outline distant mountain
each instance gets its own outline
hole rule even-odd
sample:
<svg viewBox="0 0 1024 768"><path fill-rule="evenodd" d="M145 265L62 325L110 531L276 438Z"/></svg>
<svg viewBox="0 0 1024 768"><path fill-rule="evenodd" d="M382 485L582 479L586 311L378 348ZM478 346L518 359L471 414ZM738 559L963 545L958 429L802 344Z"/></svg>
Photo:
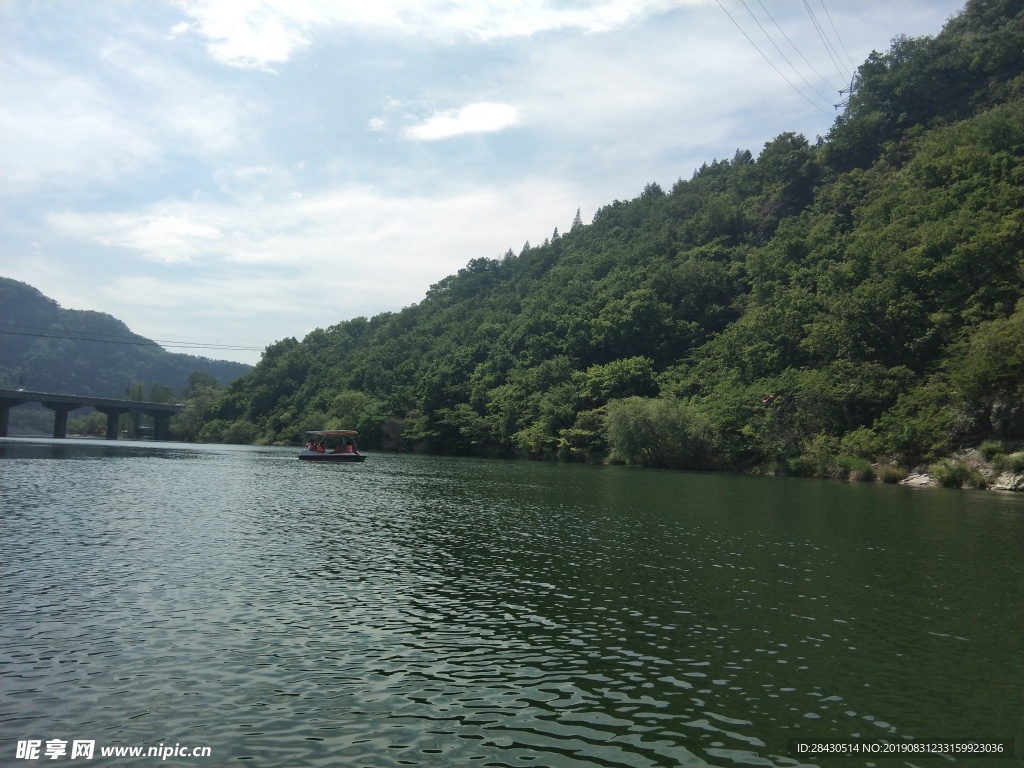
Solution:
<svg viewBox="0 0 1024 768"><path fill-rule="evenodd" d="M148 395L154 386L172 389L176 396L187 387L191 373L204 371L224 386L251 370L249 365L169 352L154 342L134 333L120 320L101 312L65 309L30 285L0 276L0 386L105 397L123 397L129 386L143 384Z"/></svg>

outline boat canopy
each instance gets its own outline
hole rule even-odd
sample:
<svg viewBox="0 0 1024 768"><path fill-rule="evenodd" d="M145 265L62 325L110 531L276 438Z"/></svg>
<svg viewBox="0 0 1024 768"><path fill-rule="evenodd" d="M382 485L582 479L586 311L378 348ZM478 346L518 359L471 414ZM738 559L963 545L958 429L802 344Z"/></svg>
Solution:
<svg viewBox="0 0 1024 768"><path fill-rule="evenodd" d="M304 432L305 435L327 437L336 437L340 436L353 437L358 435L358 432L353 430L308 430Z"/></svg>

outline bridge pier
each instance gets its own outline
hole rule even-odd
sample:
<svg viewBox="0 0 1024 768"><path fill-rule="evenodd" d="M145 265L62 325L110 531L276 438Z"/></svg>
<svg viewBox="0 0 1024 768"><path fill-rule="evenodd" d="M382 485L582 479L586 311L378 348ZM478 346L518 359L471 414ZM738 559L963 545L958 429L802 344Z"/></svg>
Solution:
<svg viewBox="0 0 1024 768"><path fill-rule="evenodd" d="M115 441L118 437L118 429L120 416L131 411L127 408L121 408L108 406L104 407L96 406L96 410L106 415L107 419L106 434L106 439Z"/></svg>
<svg viewBox="0 0 1024 768"><path fill-rule="evenodd" d="M152 418L154 422L154 428L153 439L157 441L164 441L169 439L169 422L172 414L160 411L145 410L144 413Z"/></svg>
<svg viewBox="0 0 1024 768"><path fill-rule="evenodd" d="M41 402L43 406L54 411L54 421L53 438L60 439L66 438L68 416L68 412L83 406L76 404L70 403Z"/></svg>
<svg viewBox="0 0 1024 768"><path fill-rule="evenodd" d="M7 437L9 430L9 418L10 408L27 402L26 398L18 397L0 397L0 437Z"/></svg>

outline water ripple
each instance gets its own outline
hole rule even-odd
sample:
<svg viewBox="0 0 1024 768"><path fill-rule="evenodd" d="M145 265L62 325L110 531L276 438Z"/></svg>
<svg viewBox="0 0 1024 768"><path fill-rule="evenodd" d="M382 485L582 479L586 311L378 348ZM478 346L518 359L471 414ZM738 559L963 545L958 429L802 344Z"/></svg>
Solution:
<svg viewBox="0 0 1024 768"><path fill-rule="evenodd" d="M1021 642L1012 621L1022 606L1020 538L1021 517L986 511L985 524L965 533L962 510L883 490L867 501L838 484L776 484L773 498L762 480L383 455L356 466L306 466L279 449L117 447L68 444L20 458L7 440L2 455L3 566L0 749L11 751L17 739L96 739L98 745L180 743L211 746L218 765L241 760L260 766L533 765L557 766L796 765L785 753L786 737L924 737L981 732L1008 735ZM968 534L985 556L953 559ZM976 618L987 611L998 616L982 626Z"/></svg>

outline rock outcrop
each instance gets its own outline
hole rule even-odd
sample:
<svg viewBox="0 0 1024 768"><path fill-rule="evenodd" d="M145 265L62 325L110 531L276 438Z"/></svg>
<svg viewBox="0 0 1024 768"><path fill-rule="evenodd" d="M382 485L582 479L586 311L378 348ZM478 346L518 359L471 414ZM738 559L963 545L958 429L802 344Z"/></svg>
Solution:
<svg viewBox="0 0 1024 768"><path fill-rule="evenodd" d="M1024 474L1020 474L1011 472L1003 472L993 479L989 484L989 488L993 490L1000 490L1024 492Z"/></svg>

